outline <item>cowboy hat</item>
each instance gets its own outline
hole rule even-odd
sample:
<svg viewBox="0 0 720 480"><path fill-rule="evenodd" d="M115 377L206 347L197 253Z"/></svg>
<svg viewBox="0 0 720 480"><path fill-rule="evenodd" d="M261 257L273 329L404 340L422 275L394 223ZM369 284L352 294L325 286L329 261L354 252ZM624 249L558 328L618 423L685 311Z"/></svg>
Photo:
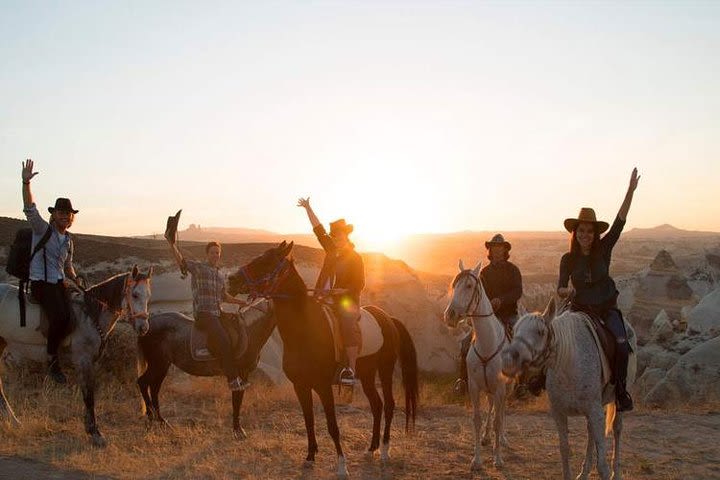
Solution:
<svg viewBox="0 0 720 480"><path fill-rule="evenodd" d="M339 233L344 233L348 236L354 229L353 224L347 224L345 218L334 221L336 222L330 223L330 230L329 234L332 236Z"/></svg>
<svg viewBox="0 0 720 480"><path fill-rule="evenodd" d="M577 227L580 222L584 222L593 223L596 227L599 234L603 233L609 228L609 224L606 222L597 220L595 212L592 208L582 207L577 218L568 218L564 220L564 226L567 231L572 233Z"/></svg>
<svg viewBox="0 0 720 480"><path fill-rule="evenodd" d="M48 211L52 214L56 210L71 212L76 215L79 211L73 209L70 199L66 198L57 198L54 207L48 207Z"/></svg>
<svg viewBox="0 0 720 480"><path fill-rule="evenodd" d="M507 248L508 252L511 248L511 244L505 240L502 234L495 234L497 235L493 236L491 240L485 242L485 248L489 250L491 246L496 245L503 245Z"/></svg>

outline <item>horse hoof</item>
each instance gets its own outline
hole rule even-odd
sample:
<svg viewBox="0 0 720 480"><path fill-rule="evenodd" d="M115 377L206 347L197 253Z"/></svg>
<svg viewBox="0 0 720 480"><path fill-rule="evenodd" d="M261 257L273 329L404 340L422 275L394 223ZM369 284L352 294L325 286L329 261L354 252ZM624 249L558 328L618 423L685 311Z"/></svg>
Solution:
<svg viewBox="0 0 720 480"><path fill-rule="evenodd" d="M314 460L305 460L303 464L303 468L306 469L313 469L315 464Z"/></svg>
<svg viewBox="0 0 720 480"><path fill-rule="evenodd" d="M242 427L239 427L234 429L233 433L235 440L243 440L247 439L247 435L245 431Z"/></svg>
<svg viewBox="0 0 720 480"><path fill-rule="evenodd" d="M104 448L107 446L107 442L104 437L100 434L99 434L92 435L91 440L93 446L100 448Z"/></svg>

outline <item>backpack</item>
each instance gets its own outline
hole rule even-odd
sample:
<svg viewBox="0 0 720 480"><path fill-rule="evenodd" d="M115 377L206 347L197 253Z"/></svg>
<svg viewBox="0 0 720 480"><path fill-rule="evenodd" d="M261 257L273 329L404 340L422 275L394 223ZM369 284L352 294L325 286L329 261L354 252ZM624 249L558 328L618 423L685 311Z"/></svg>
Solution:
<svg viewBox="0 0 720 480"><path fill-rule="evenodd" d="M52 233L52 227L49 226L33 250L32 248L32 228L22 228L17 231L13 243L11 244L7 259L6 272L20 280L18 294L18 298L20 310L20 323L21 327L26 327L25 295L29 278L30 263L39 250L43 248L48 241Z"/></svg>
<svg viewBox="0 0 720 480"><path fill-rule="evenodd" d="M32 228L22 228L17 231L15 237L8 254L6 269L7 273L19 279L23 282L28 282L30 266L32 260L39 250L43 248L48 241L52 233L52 227L49 225L46 231L41 238L34 249L31 249L32 241Z"/></svg>

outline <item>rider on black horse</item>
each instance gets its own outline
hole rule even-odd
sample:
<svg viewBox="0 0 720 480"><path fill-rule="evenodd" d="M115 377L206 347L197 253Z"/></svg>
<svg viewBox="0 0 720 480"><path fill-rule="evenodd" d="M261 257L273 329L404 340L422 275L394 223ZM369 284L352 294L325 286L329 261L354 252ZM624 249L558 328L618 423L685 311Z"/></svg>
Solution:
<svg viewBox="0 0 720 480"><path fill-rule="evenodd" d="M348 360L349 367L341 371L340 380L342 384L351 385L355 383L355 368L361 341L361 334L358 322L360 318L360 295L365 285L365 276L363 260L355 250L354 245L349 239L349 235L353 230L353 226L346 223L343 218L330 224L330 233L328 234L310 206L309 198L299 198L298 206L305 208L315 234L326 253L322 268L315 287L315 295L329 294L332 299L333 309L340 320L341 336Z"/></svg>

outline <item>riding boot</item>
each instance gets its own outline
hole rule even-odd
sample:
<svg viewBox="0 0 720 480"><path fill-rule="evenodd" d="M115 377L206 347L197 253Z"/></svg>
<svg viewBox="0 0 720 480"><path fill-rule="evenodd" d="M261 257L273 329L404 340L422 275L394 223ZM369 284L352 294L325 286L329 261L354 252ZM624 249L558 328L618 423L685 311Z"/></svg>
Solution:
<svg viewBox="0 0 720 480"><path fill-rule="evenodd" d="M469 335L463 339L461 346L460 361L460 369L459 376L453 386L453 391L456 396L464 396L467 392L467 381L468 377L467 364L467 354L469 350L471 342L471 335Z"/></svg>
<svg viewBox="0 0 720 480"><path fill-rule="evenodd" d="M615 386L617 410L621 412L633 410L633 401L629 393L626 388L626 382L628 362L629 352L627 346L627 342L621 344L617 343L615 378Z"/></svg>
<svg viewBox="0 0 720 480"><path fill-rule="evenodd" d="M59 362L57 355L49 356L48 365L48 374L51 379L56 383L62 385L67 384L67 379L60 367Z"/></svg>

